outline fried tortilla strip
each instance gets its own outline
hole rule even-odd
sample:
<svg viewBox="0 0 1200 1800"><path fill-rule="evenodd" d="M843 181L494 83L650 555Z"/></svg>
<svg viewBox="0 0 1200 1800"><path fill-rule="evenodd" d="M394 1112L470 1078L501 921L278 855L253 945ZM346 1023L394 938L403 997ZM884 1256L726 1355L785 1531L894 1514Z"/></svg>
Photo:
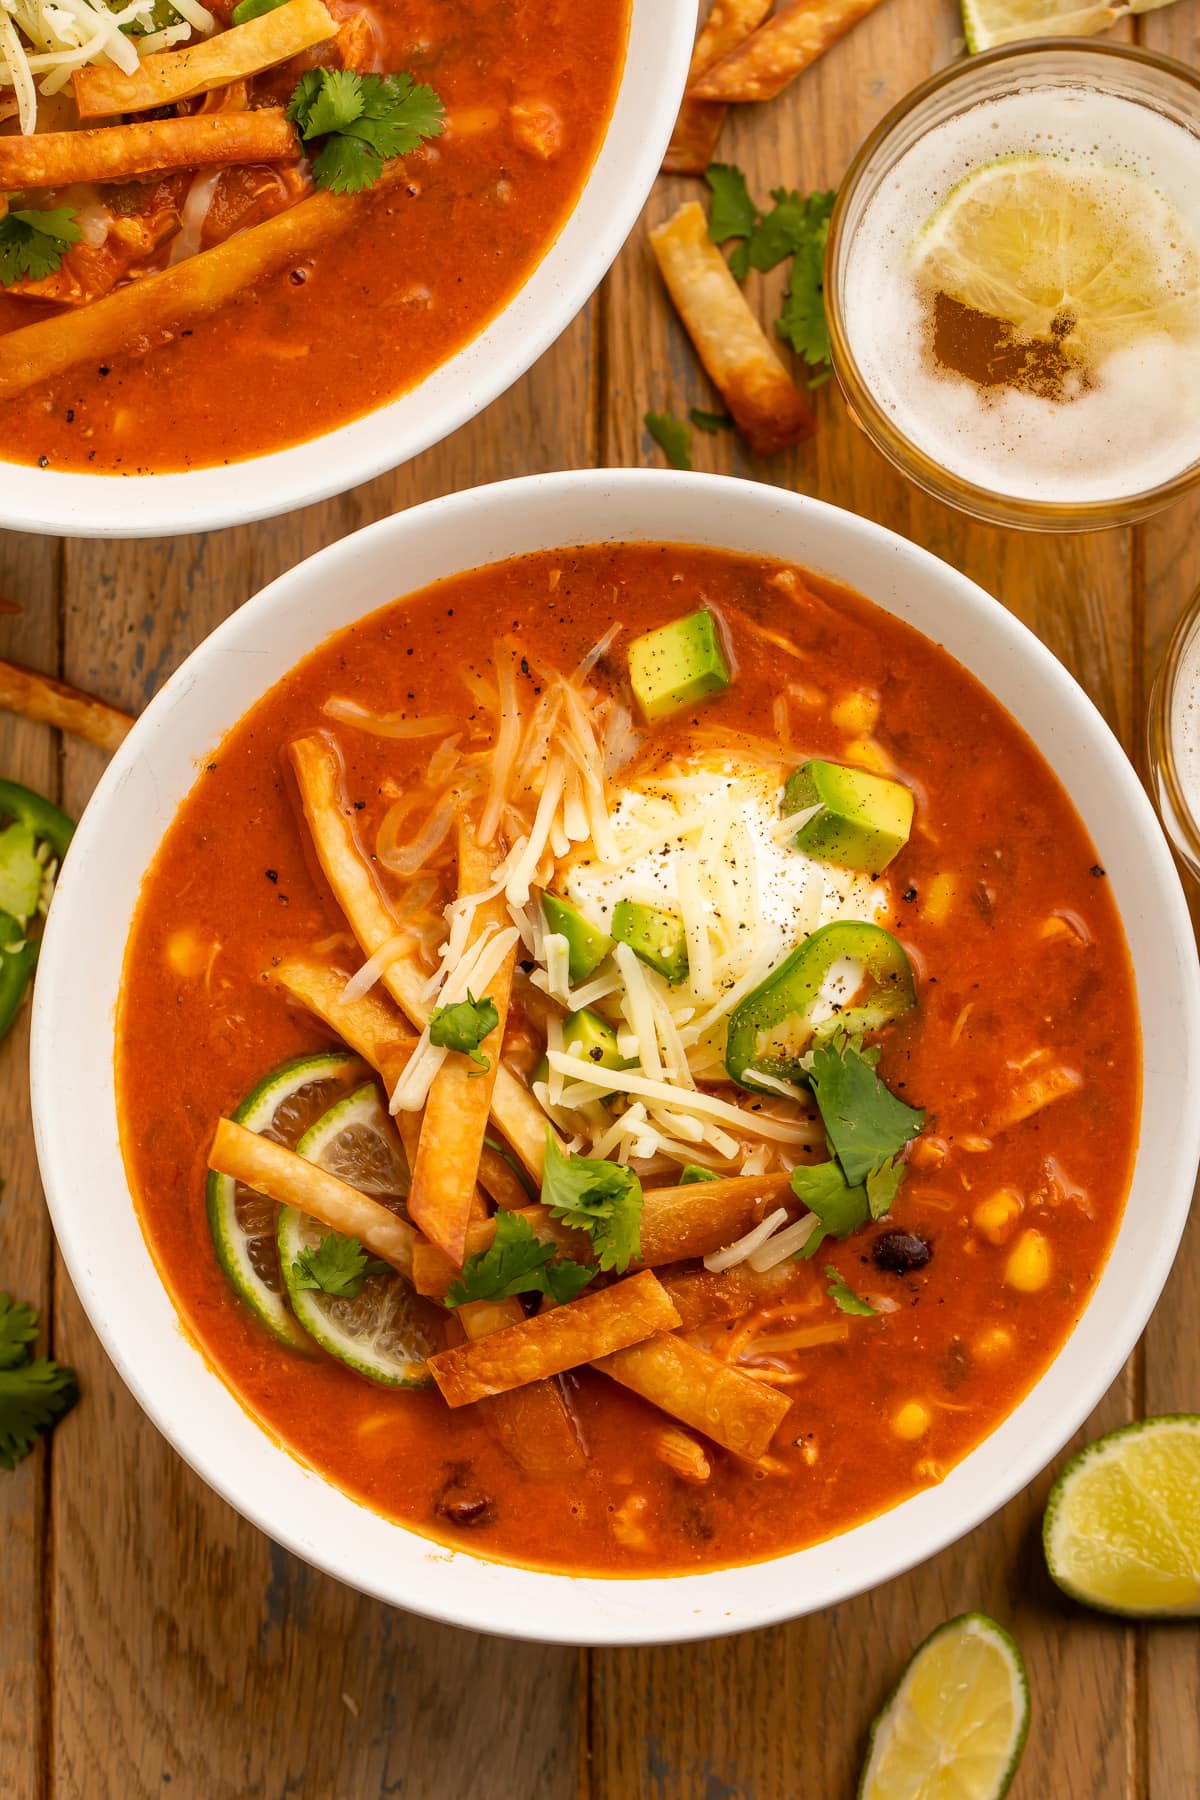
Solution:
<svg viewBox="0 0 1200 1800"><path fill-rule="evenodd" d="M476 1341L438 1353L427 1364L447 1403L454 1408L560 1373L627 1347L657 1333L669 1331L678 1324L678 1315L656 1277L646 1270L600 1291L590 1293Z"/></svg>
<svg viewBox="0 0 1200 1800"><path fill-rule="evenodd" d="M712 159L728 107L723 103L695 99L690 88L707 70L735 49L760 25L769 11L773 0L715 0L696 42L689 71L688 87L662 167L669 173L702 174Z"/></svg>
<svg viewBox="0 0 1200 1800"><path fill-rule="evenodd" d="M67 314L51 317L0 336L0 399L10 398L90 360L103 362L129 345L164 341L179 327L218 308L248 288L345 229L361 212L361 198L321 191L285 211L171 267L145 276ZM403 167L399 159L385 167L381 182L388 180L388 170Z"/></svg>
<svg viewBox="0 0 1200 1800"><path fill-rule="evenodd" d="M553 1480L566 1471L582 1469L585 1460L558 1384L546 1379L481 1401L483 1415L495 1429L511 1459L532 1479ZM455 1314L468 1340L473 1341L526 1320L524 1310L518 1298L472 1302L457 1308Z"/></svg>
<svg viewBox="0 0 1200 1800"><path fill-rule="evenodd" d="M372 956L396 935L396 921L359 848L341 786L341 761L334 744L322 735L294 741L290 752L315 853L328 883L365 957ZM497 1070L491 1105L496 1124L529 1172L540 1182L546 1142L547 1121L533 1096L503 1064ZM421 996L427 977L415 962L403 957L391 959L379 980L411 1023L423 1028L430 1014L429 1003ZM0 357L7 340L0 337Z"/></svg>
<svg viewBox="0 0 1200 1800"><path fill-rule="evenodd" d="M664 1333L597 1360L596 1367L672 1416L737 1454L754 1460L764 1454L791 1403L788 1398L683 1339Z"/></svg>
<svg viewBox="0 0 1200 1800"><path fill-rule="evenodd" d="M702 100L731 102L757 102L773 98L879 4L882 0L790 0L751 36L707 70L694 85L693 93Z"/></svg>
<svg viewBox="0 0 1200 1800"><path fill-rule="evenodd" d="M650 1267L701 1257L730 1245L760 1222L768 1211L791 1198L790 1176L785 1172L751 1177L739 1176L669 1188L649 1189L644 1195L641 1222L641 1263ZM797 1214L801 1210L797 1201L793 1206Z"/></svg>
<svg viewBox="0 0 1200 1800"><path fill-rule="evenodd" d="M180 169L197 169L232 164L270 163L299 157L300 145L296 130L279 107L250 111L221 113L119 125L105 128L0 138L0 186L12 190L50 189L78 182L108 183Z"/></svg>
<svg viewBox="0 0 1200 1800"><path fill-rule="evenodd" d="M374 990L347 1002L344 991L350 973L315 956L297 954L284 959L264 975L264 979L277 982L289 996L325 1022L337 1036L375 1069L390 1088L407 1062L418 1040L408 1034L406 1022L390 1001Z"/></svg>
<svg viewBox="0 0 1200 1800"><path fill-rule="evenodd" d="M496 1008L498 1023L478 1047L487 1068L476 1066L468 1055L449 1052L429 1086L407 1207L412 1218L424 1235L461 1267L482 1149L492 1105L516 959L516 945L486 984L486 995ZM492 881L492 857L476 843L476 820L463 808L457 819L458 891L460 899L483 892ZM511 922L502 892L476 906L467 942L468 950L493 930L499 931Z"/></svg>
<svg viewBox="0 0 1200 1800"><path fill-rule="evenodd" d="M242 1183L280 1205L293 1206L337 1233L356 1236L363 1246L411 1280L413 1267L413 1253L418 1237L412 1226L360 1191L285 1147L224 1118L219 1123L209 1157L209 1167Z"/></svg>
<svg viewBox="0 0 1200 1800"><path fill-rule="evenodd" d="M485 1143L480 1153L478 1180L497 1207L506 1210L521 1210L530 1203L530 1195L507 1158L496 1149Z"/></svg>
<svg viewBox="0 0 1200 1800"><path fill-rule="evenodd" d="M0 708L71 733L111 752L117 749L135 723L132 717L68 685L20 665L0 660Z"/></svg>
<svg viewBox="0 0 1200 1800"><path fill-rule="evenodd" d="M72 80L78 115L83 120L165 107L262 72L336 35L337 25L320 0L286 0L285 5L189 47L154 53L143 58L135 71L128 75L110 64L91 65L74 71Z"/></svg>
<svg viewBox="0 0 1200 1800"><path fill-rule="evenodd" d="M694 200L651 232L651 244L670 295L712 381L720 391L740 431L755 452L767 456L802 441L812 433L815 422L807 402L766 337L716 245L708 237L706 214Z"/></svg>
<svg viewBox="0 0 1200 1800"><path fill-rule="evenodd" d="M744 1263L719 1273L710 1271L699 1265L681 1269L665 1269L659 1277L680 1314L683 1332L696 1331L708 1325L739 1317L760 1307L778 1295L781 1284L791 1273L790 1263L760 1274Z"/></svg>

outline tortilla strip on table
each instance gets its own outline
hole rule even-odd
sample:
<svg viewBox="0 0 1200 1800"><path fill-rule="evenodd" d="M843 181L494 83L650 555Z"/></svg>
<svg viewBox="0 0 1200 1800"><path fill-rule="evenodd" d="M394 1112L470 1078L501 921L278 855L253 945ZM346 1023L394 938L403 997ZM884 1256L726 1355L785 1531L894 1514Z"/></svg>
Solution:
<svg viewBox="0 0 1200 1800"><path fill-rule="evenodd" d="M356 1236L362 1245L411 1280L413 1265L413 1249L419 1238L413 1227L374 1200L290 1149L225 1118L221 1119L209 1154L209 1168L241 1182L279 1205L292 1206L339 1234Z"/></svg>
<svg viewBox="0 0 1200 1800"><path fill-rule="evenodd" d="M67 731L109 751L115 751L133 727L133 718L113 707L66 684L20 665L0 659L0 708L28 719Z"/></svg>
<svg viewBox="0 0 1200 1800"><path fill-rule="evenodd" d="M335 745L321 734L293 741L290 752L313 845L319 864L365 958L375 954L396 935L396 922L359 848L341 786L341 760ZM498 1066L492 1100L492 1114L503 1135L534 1178L540 1182L545 1151L547 1121L533 1096L505 1066ZM430 1015L429 1002L422 997L428 977L411 958L392 958L380 976L380 982L412 1023L423 1028ZM0 357L7 340L0 338Z"/></svg>
<svg viewBox="0 0 1200 1800"><path fill-rule="evenodd" d="M536 1479L555 1479L565 1471L582 1469L585 1459L558 1384L548 1379L490 1397L480 1403L484 1418L494 1426L507 1452L527 1476ZM518 1298L466 1303L454 1312L468 1340L473 1341L512 1325L524 1323L525 1312Z"/></svg>
<svg viewBox="0 0 1200 1800"><path fill-rule="evenodd" d="M452 1409L560 1373L678 1325L678 1315L654 1274L646 1270L470 1343L437 1353L426 1365Z"/></svg>
<svg viewBox="0 0 1200 1800"><path fill-rule="evenodd" d="M153 53L143 58L130 75L109 64L93 65L76 70L71 78L79 118L83 120L165 107L261 72L334 37L338 26L320 0L288 0L270 12L188 47Z"/></svg>
<svg viewBox="0 0 1200 1800"><path fill-rule="evenodd" d="M669 173L702 174L711 162L728 108L724 103L696 99L691 91L692 84L712 66L732 51L761 24L771 7L772 0L714 0L709 16L696 41L689 71L688 86L662 166Z"/></svg>
<svg viewBox="0 0 1200 1800"><path fill-rule="evenodd" d="M92 359L102 362L130 346L149 347L161 333L169 337L179 326L212 311L294 259L307 256L319 243L345 229L361 212L360 198L320 191L283 212L181 262L139 279L71 312L0 335L0 399L10 398ZM399 159L385 168L396 169L403 167Z"/></svg>
<svg viewBox="0 0 1200 1800"><path fill-rule="evenodd" d="M771 99L814 62L858 22L878 6L882 0L789 0L756 32L710 68L694 83L695 96L709 101L756 102Z"/></svg>
<svg viewBox="0 0 1200 1800"><path fill-rule="evenodd" d="M266 163L298 158L301 147L296 130L280 108L263 108L251 111L215 113L182 118L138 122L101 128L0 138L0 188L16 190L57 188L78 182L122 182L138 176L232 164Z"/></svg>
<svg viewBox="0 0 1200 1800"><path fill-rule="evenodd" d="M750 447L758 454L769 455L802 441L811 434L816 424L807 401L793 381L760 326L719 249L708 236L708 222L702 206L692 200L650 233L651 244L670 295L705 367Z"/></svg>
<svg viewBox="0 0 1200 1800"><path fill-rule="evenodd" d="M764 1455L792 1400L681 1338L664 1333L596 1360L596 1368L735 1454L754 1459Z"/></svg>
<svg viewBox="0 0 1200 1800"><path fill-rule="evenodd" d="M478 1068L465 1054L450 1052L434 1076L427 1095L407 1206L410 1216L424 1235L460 1266L464 1260L467 1229L476 1190L476 1179L499 1067L516 954L516 945L485 985L498 1016L496 1025L478 1047L488 1066ZM485 891L492 878L492 855L477 846L475 820L464 808L457 821L459 899ZM475 947L490 929L500 930L510 923L504 895L498 894L476 906L466 948Z"/></svg>

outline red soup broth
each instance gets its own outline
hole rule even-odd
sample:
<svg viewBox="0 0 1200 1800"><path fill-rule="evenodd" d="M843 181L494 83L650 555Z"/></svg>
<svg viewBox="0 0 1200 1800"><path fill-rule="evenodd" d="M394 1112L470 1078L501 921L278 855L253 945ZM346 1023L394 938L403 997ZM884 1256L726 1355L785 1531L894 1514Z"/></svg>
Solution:
<svg viewBox="0 0 1200 1800"><path fill-rule="evenodd" d="M749 556L665 545L613 546L531 555L450 579L386 607L329 639L263 697L213 752L148 871L129 941L116 1040L123 1151L140 1218L157 1267L198 1347L245 1408L294 1455L370 1507L433 1538L527 1565L591 1574L678 1573L772 1557L841 1532L933 1484L998 1425L1047 1368L1085 1307L1115 1236L1130 1179L1140 1095L1139 1029L1125 936L1098 855L1059 781L1009 714L942 649L857 594L815 575ZM791 687L790 735L809 754L856 762L868 742L917 796L913 835L889 870L889 925L918 970L919 1007L886 1033L880 1075L929 1118L886 1226L923 1234L933 1253L922 1270L883 1275L871 1255L876 1225L794 1267L790 1282L831 1313L823 1265L833 1261L854 1289L895 1306L798 1355L791 1407L760 1466L713 1448L707 1482L684 1482L653 1453L662 1414L587 1368L566 1378L586 1455L583 1471L530 1483L471 1406L450 1412L437 1392L377 1388L326 1356L303 1357L275 1343L228 1286L214 1258L205 1217L205 1167L215 1125L277 1063L330 1042L323 1027L287 1003L270 979L271 962L346 929L307 849L285 756L291 739L331 727L322 702L338 693L374 710L472 714L462 666L489 671L491 641L506 632L535 648L538 662L569 672L616 620L627 638L703 605L718 614L737 669L730 688L704 705L703 726L737 744L770 734L778 697ZM336 728L360 841L370 846L389 799L423 771L431 748ZM1019 1111L1029 1078L1050 1065L1070 1071L1070 1092L989 1135L988 1122ZM465 1483L491 1503L470 1533L447 1522L443 1497ZM180 932L208 947L201 969L181 978L170 951ZM1013 1256L1032 1231L1044 1279L1030 1291ZM623 677L618 655L595 679Z"/></svg>

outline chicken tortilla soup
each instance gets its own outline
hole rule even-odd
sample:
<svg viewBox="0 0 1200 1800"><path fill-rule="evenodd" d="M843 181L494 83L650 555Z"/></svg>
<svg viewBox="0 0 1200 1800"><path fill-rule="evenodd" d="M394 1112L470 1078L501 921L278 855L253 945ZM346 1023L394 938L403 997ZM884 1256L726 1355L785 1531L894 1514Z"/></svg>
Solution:
<svg viewBox="0 0 1200 1800"><path fill-rule="evenodd" d="M293 446L358 417L409 389L477 333L521 287L568 217L603 137L624 63L630 0L523 0L521 7L485 0L104 0L12 0L0 9L0 457L56 469L132 475L211 465Z"/></svg>
<svg viewBox="0 0 1200 1800"><path fill-rule="evenodd" d="M1122 927L1093 846L1055 776L1008 714L946 652L856 594L778 562L671 545L609 546L536 554L458 576L387 607L330 639L264 697L209 757L147 874L129 942L116 1035L124 1156L148 1242L190 1332L232 1391L297 1457L373 1508L431 1538L523 1564L577 1573L681 1572L769 1557L839 1532L937 1481L1008 1413L1045 1369L1084 1308L1115 1235L1130 1176L1139 1105L1139 1029Z"/></svg>

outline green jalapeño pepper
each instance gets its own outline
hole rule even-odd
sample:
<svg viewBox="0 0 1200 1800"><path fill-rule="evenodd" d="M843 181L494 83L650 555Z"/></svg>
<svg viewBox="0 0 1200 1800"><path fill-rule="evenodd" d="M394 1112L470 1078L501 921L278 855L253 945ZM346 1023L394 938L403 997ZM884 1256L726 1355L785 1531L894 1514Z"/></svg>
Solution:
<svg viewBox="0 0 1200 1800"><path fill-rule="evenodd" d="M910 1010L916 1002L912 969L903 947L891 933L875 925L858 921L837 921L816 931L794 950L731 1014L727 1033L725 1063L730 1077L741 1086L754 1091L773 1092L768 1082L755 1081L756 1072L787 1081L803 1080L802 1060L819 1031L814 1019L824 986L838 962L854 964L862 973L853 1004L843 1007L829 1022L852 1033L875 1031Z"/></svg>
<svg viewBox="0 0 1200 1800"><path fill-rule="evenodd" d="M74 824L59 809L28 788L0 778L0 1039L6 1034L32 981L40 946L41 930L41 900L48 872L52 878L73 836Z"/></svg>

